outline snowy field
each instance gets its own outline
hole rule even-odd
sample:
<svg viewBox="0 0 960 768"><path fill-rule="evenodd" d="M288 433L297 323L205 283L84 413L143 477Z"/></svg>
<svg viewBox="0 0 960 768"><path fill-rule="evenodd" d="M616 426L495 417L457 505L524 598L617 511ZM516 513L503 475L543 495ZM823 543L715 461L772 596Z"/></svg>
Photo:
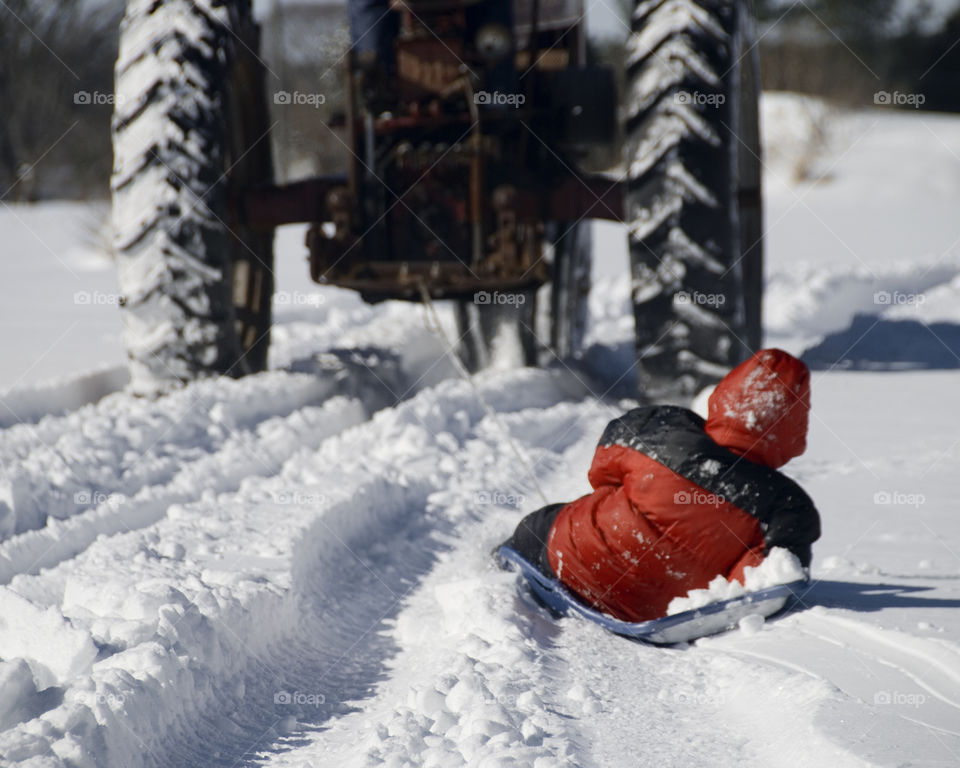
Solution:
<svg viewBox="0 0 960 768"><path fill-rule="evenodd" d="M417 305L366 306L351 294L308 284L300 227L281 231L273 372L243 380L202 382L157 402L127 396L113 272L99 245L97 210L86 206L0 207L5 258L0 294L0 427L0 765L41 767L232 766L757 766L960 766L960 423L956 416L957 372L815 370L809 451L786 468L819 505L824 528L800 611L677 649L636 645L576 619L552 620L491 564L489 554L525 513L547 501L565 501L587 490L586 470L603 425L621 410L610 386L629 366L631 332L623 235L615 226L598 226L589 362L606 366L605 377L567 369L489 371L468 382L458 377L444 342ZM798 353L849 327L856 314L960 323L960 250L954 209L960 196L960 118L876 110L839 114L796 96L766 96L768 257L766 341Z"/></svg>

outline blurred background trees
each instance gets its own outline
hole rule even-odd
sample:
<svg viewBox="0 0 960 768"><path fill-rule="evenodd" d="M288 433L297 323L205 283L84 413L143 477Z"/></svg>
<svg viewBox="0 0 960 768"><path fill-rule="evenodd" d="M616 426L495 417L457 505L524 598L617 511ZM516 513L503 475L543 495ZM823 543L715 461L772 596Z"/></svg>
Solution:
<svg viewBox="0 0 960 768"><path fill-rule="evenodd" d="M107 197L111 162L109 125L112 111L112 71L124 0L2 0L0 14L0 201ZM869 107L878 91L924 94L923 109L960 112L960 0L755 0L761 36L760 49L765 89L807 92L842 106ZM343 134L325 125L342 104L342 72L348 43L345 4L329 0L257 0L256 6L264 23L264 58L267 63L273 143L282 180L344 169ZM598 56L610 61L623 48L617 40L597 43ZM285 104L281 93L321 94L323 98ZM630 0L615 4L629 13Z"/></svg>
<svg viewBox="0 0 960 768"><path fill-rule="evenodd" d="M925 96L924 110L960 111L960 90L956 86L960 68L960 3L955 0L806 0L802 3L791 0L756 0L756 5L762 39L760 48L765 89L798 91L815 94L843 104L853 106L870 104L878 91L898 91Z"/></svg>
<svg viewBox="0 0 960 768"><path fill-rule="evenodd" d="M111 165L110 122L113 82L112 70L117 51L117 30L123 7L121 2L40 2L36 0L4 0L0 5L0 199L29 200L50 197L82 197L92 194L104 196Z"/></svg>

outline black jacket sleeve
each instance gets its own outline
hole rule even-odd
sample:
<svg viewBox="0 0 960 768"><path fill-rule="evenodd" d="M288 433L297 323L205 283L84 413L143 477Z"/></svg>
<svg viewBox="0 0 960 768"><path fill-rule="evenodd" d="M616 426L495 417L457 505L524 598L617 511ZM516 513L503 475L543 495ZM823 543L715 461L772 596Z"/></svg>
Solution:
<svg viewBox="0 0 960 768"><path fill-rule="evenodd" d="M796 483L788 480L771 504L765 520L761 521L763 525L767 553L773 547L782 547L789 550L797 556L804 567L809 567L811 560L811 544L820 537L821 532L819 515L811 499Z"/></svg>

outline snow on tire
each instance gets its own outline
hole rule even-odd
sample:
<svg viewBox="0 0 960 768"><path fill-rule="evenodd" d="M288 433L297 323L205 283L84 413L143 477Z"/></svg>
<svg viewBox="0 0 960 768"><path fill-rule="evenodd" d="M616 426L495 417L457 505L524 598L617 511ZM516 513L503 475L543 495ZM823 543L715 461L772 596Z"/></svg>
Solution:
<svg viewBox="0 0 960 768"><path fill-rule="evenodd" d="M748 354L750 342L745 332L746 315L740 235L738 191L739 156L745 151L739 138L740 71L747 10L740 0L640 0L635 9L627 52L626 135L624 162L627 170L626 215L629 227L633 297L641 387L650 395L688 396L719 377Z"/></svg>
<svg viewBox="0 0 960 768"><path fill-rule="evenodd" d="M213 375L238 376L265 368L272 292L272 235L249 233L231 217L228 195L231 178L239 175L245 183L270 176L269 143L245 125L263 120L233 80L251 49L239 40L254 30L249 2L222 3L214 0L130 0L121 27L113 127L115 157L112 189L120 288L124 296L124 332L131 365L132 389L143 394L155 394L196 378ZM262 84L254 81L251 89L262 99Z"/></svg>

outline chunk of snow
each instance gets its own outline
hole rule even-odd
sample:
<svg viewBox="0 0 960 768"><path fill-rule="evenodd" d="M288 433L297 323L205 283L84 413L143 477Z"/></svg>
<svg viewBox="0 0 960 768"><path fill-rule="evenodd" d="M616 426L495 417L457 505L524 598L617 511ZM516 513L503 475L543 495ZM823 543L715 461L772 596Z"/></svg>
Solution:
<svg viewBox="0 0 960 768"><path fill-rule="evenodd" d="M714 578L706 589L693 589L684 597L675 597L668 606L667 615L673 615L686 611L695 610L714 603L739 597L747 593L757 591L778 585L790 583L805 578L805 573L798 558L788 550L781 548L774 548L759 566L744 568L745 585L741 585L738 581L729 581L721 575Z"/></svg>
<svg viewBox="0 0 960 768"><path fill-rule="evenodd" d="M22 658L27 662L40 688L66 683L81 673L89 669L97 655L97 649L89 633L72 626L55 607L43 609L7 588L1 588L0 593L0 657L8 659Z"/></svg>
<svg viewBox="0 0 960 768"><path fill-rule="evenodd" d="M761 630L765 622L764 616L757 614L751 614L739 620L738 626L742 634L749 636L755 634Z"/></svg>

